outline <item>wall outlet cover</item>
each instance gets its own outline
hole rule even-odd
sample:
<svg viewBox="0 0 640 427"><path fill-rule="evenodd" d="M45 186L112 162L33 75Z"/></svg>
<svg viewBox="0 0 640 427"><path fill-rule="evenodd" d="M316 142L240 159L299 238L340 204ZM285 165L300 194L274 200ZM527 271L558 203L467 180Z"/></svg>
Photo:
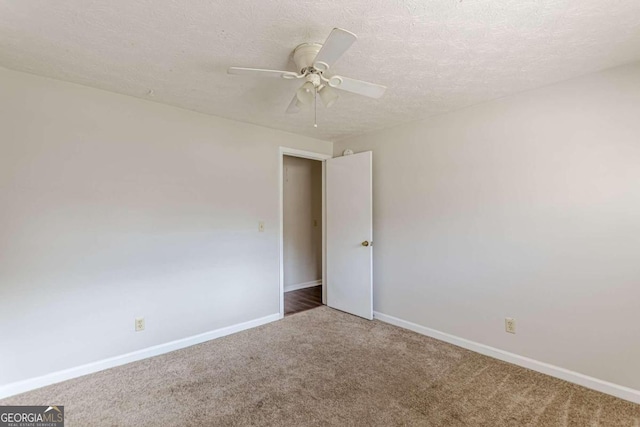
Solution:
<svg viewBox="0 0 640 427"><path fill-rule="evenodd" d="M515 334L516 332L516 328L515 319L513 318L505 318L505 331L509 333Z"/></svg>
<svg viewBox="0 0 640 427"><path fill-rule="evenodd" d="M145 328L145 321L143 317L140 317L135 319L135 330L136 332L143 331Z"/></svg>

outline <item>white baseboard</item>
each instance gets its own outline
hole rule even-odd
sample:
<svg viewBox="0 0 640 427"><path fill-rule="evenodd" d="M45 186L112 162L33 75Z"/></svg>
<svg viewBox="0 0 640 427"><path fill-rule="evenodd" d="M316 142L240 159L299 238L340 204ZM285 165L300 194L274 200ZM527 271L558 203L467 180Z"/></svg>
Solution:
<svg viewBox="0 0 640 427"><path fill-rule="evenodd" d="M242 323L177 340L102 360L33 378L0 386L0 399L4 398L63 381L144 359L198 344L275 321L281 319L278 313Z"/></svg>
<svg viewBox="0 0 640 427"><path fill-rule="evenodd" d="M322 285L322 280L314 280L316 281L312 281L298 284L286 285L284 287L284 293L302 289L318 286Z"/></svg>
<svg viewBox="0 0 640 427"><path fill-rule="evenodd" d="M387 323L425 335L487 356L520 366L594 390L640 404L640 391L627 387L612 383L559 367L472 341L439 331L375 311L374 318Z"/></svg>

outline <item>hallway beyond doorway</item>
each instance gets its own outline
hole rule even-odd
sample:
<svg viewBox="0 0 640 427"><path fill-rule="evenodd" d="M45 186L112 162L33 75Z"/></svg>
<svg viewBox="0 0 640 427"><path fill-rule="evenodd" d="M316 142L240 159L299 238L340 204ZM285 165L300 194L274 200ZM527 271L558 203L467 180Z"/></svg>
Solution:
<svg viewBox="0 0 640 427"><path fill-rule="evenodd" d="M288 292L285 293L285 316L304 311L321 306L322 306L322 285Z"/></svg>

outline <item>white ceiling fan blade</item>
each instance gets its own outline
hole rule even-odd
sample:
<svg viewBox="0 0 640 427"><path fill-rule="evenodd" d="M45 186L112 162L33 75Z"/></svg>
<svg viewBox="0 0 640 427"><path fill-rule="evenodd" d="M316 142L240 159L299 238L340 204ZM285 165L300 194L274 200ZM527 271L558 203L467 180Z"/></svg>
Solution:
<svg viewBox="0 0 640 427"><path fill-rule="evenodd" d="M293 114L291 113L296 113L300 111L298 104L297 94L294 93L294 94L293 98L288 107L286 111L286 113Z"/></svg>
<svg viewBox="0 0 640 427"><path fill-rule="evenodd" d="M288 71L275 70L265 69L247 68L239 67L229 67L227 71L228 74L241 75L255 76L262 77L273 77L278 78L293 79L298 77L297 73Z"/></svg>
<svg viewBox="0 0 640 427"><path fill-rule="evenodd" d="M338 89L373 98L380 98L386 90L385 86L341 76L332 76L329 80L329 86Z"/></svg>
<svg viewBox="0 0 640 427"><path fill-rule="evenodd" d="M344 53L357 39L356 35L346 30L338 28L334 28L318 53L314 61L314 67L321 71L327 71Z"/></svg>

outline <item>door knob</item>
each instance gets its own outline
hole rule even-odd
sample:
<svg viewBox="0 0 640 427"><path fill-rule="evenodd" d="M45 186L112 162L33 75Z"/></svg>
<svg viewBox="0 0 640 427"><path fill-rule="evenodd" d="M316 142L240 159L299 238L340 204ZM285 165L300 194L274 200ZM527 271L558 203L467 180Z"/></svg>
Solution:
<svg viewBox="0 0 640 427"><path fill-rule="evenodd" d="M363 240L362 244L361 242L362 246L366 247L370 246L370 242L369 242L365 240L364 242Z"/></svg>

